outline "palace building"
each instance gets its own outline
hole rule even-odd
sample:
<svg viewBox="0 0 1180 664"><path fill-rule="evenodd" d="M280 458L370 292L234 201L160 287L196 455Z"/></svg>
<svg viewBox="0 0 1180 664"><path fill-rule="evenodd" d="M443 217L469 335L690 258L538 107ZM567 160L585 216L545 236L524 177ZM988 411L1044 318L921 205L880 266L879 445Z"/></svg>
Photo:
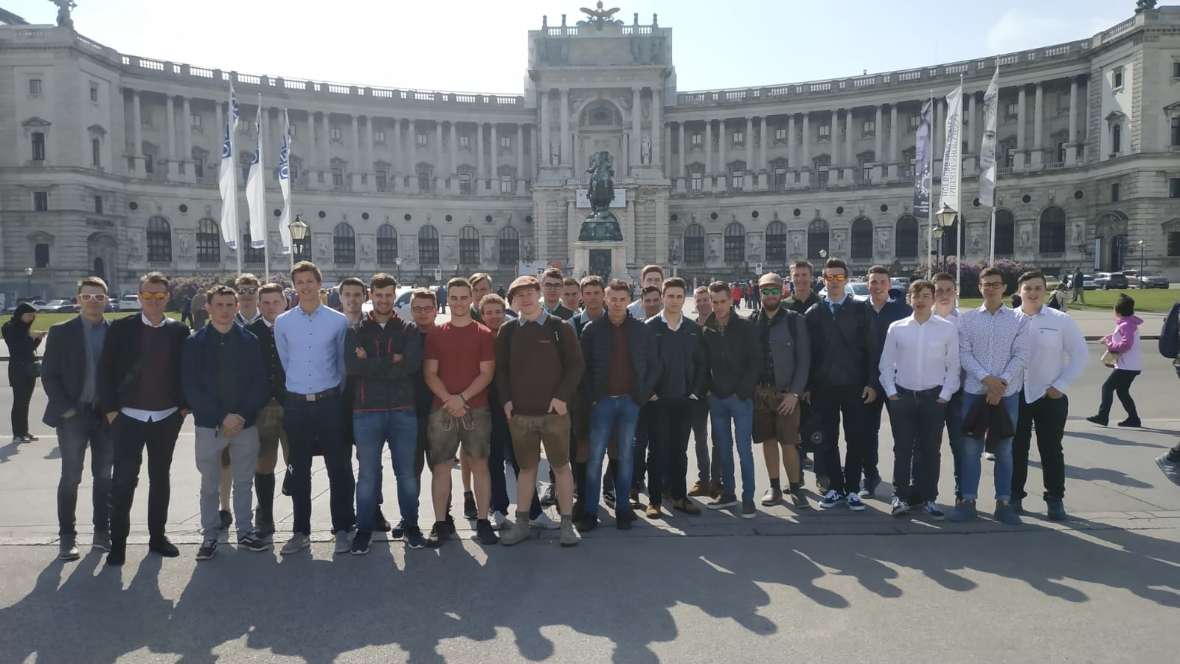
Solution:
<svg viewBox="0 0 1180 664"><path fill-rule="evenodd" d="M418 283L476 271L492 271L500 285L517 273L554 263L579 276L602 266L576 265L578 225L588 213L586 163L599 150L612 153L615 171L615 212L624 234L627 270L633 277L644 263L661 263L688 277L746 277L758 270L782 270L794 258L844 257L857 269L880 263L910 270L928 257L926 219L911 215L916 127L921 106L935 90L935 154L941 158L947 95L964 78L962 218L965 258L973 263L988 256L990 209L976 202L983 96L995 67L1000 66L996 254L1056 272L1139 267L1180 279L1180 6L1139 12L1105 31L1068 43L909 70L738 89L679 91L671 30L658 22L546 19L527 33L527 89L510 95L385 88L241 73L127 54L88 39L69 26L0 24L0 292L68 296L78 277L103 275L117 291L133 290L140 274L156 268L178 276L233 272L238 258L220 238L218 172L229 81L241 100L239 188L258 137L253 122L261 92L263 149L273 171L285 109L295 128L292 153L293 209L310 227L310 238L296 249L322 266L329 281L384 270ZM273 175L267 185L272 273L285 268L276 220L283 200ZM262 271L262 250L244 249L245 269ZM245 196L238 194L240 226L247 229ZM954 254L955 232L942 238L944 252Z"/></svg>

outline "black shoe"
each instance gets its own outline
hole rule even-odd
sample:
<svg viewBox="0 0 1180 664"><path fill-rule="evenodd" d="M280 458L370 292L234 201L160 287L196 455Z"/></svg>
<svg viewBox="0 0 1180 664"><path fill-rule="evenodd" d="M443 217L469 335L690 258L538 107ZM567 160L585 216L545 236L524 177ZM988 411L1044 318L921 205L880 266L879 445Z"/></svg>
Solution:
<svg viewBox="0 0 1180 664"><path fill-rule="evenodd" d="M256 533L253 533L242 536L238 541L238 548L254 552L262 552L272 549L272 544L269 539L261 537Z"/></svg>
<svg viewBox="0 0 1180 664"><path fill-rule="evenodd" d="M499 538L496 534L489 520L487 519L478 519L476 525L476 538L481 544L487 546L499 544Z"/></svg>
<svg viewBox="0 0 1180 664"><path fill-rule="evenodd" d="M379 506L376 511L374 523L375 530L381 532L391 532L391 526L384 516Z"/></svg>
<svg viewBox="0 0 1180 664"><path fill-rule="evenodd" d="M1086 418L1086 420L1092 423L1102 426L1108 426L1108 418L1099 416L1100 415L1095 415Z"/></svg>
<svg viewBox="0 0 1180 664"><path fill-rule="evenodd" d="M166 536L162 536L149 541L149 550L162 556L170 558L179 556L179 552L176 546L171 543Z"/></svg>
<svg viewBox="0 0 1180 664"><path fill-rule="evenodd" d="M221 530L226 530L233 524L233 518L231 512L224 510L220 510L219 513L220 524L219 526Z"/></svg>
<svg viewBox="0 0 1180 664"><path fill-rule="evenodd" d="M200 547L196 555L196 561L205 561L210 560L215 557L217 549L218 543L215 539L210 541L205 541Z"/></svg>
<svg viewBox="0 0 1180 664"><path fill-rule="evenodd" d="M628 511L616 514L616 528L620 530L629 530L632 528L632 524L637 520L637 518L633 511L628 510Z"/></svg>
<svg viewBox="0 0 1180 664"><path fill-rule="evenodd" d="M472 491L464 491L464 516L469 520L475 520L478 515L474 496Z"/></svg>
<svg viewBox="0 0 1180 664"><path fill-rule="evenodd" d="M406 529L404 525L404 521L400 520L391 530L390 536L392 540L401 540L405 537Z"/></svg>
<svg viewBox="0 0 1180 664"><path fill-rule="evenodd" d="M457 533L455 521L452 515L448 512L446 519L445 524L448 530L448 534L453 535Z"/></svg>
<svg viewBox="0 0 1180 664"><path fill-rule="evenodd" d="M112 567L118 567L123 565L125 561L125 553L126 545L125 541L112 541L111 549L107 555L106 561L106 565Z"/></svg>
<svg viewBox="0 0 1180 664"><path fill-rule="evenodd" d="M356 556L364 555L369 553L370 549L371 533L367 531L358 530L355 534L350 549L350 554Z"/></svg>
<svg viewBox="0 0 1180 664"><path fill-rule="evenodd" d="M616 495L613 488L608 490L604 490L603 494L603 498L604 502L609 508L614 509L616 505Z"/></svg>
<svg viewBox="0 0 1180 664"><path fill-rule="evenodd" d="M420 549L426 546L427 542L418 526L414 525L406 528L404 535L405 541L407 546L412 549Z"/></svg>
<svg viewBox="0 0 1180 664"><path fill-rule="evenodd" d="M1120 427L1140 428L1142 426L1139 418L1128 418L1116 424Z"/></svg>
<svg viewBox="0 0 1180 664"><path fill-rule="evenodd" d="M575 522L575 526L579 532L585 533L596 529L599 524L599 520L597 516L584 516Z"/></svg>
<svg viewBox="0 0 1180 664"><path fill-rule="evenodd" d="M429 535L426 540L426 546L430 548L440 548L450 534L449 529L445 522L436 522L432 527Z"/></svg>

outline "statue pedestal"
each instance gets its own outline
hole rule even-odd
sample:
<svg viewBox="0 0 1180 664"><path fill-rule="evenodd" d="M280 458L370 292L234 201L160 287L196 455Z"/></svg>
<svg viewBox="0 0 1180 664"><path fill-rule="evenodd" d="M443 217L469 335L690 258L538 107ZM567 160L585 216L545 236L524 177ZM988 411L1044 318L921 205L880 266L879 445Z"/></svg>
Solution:
<svg viewBox="0 0 1180 664"><path fill-rule="evenodd" d="M626 243L622 241L579 241L574 242L574 253L573 274L577 279L589 275L597 275L605 279L616 278L626 278Z"/></svg>

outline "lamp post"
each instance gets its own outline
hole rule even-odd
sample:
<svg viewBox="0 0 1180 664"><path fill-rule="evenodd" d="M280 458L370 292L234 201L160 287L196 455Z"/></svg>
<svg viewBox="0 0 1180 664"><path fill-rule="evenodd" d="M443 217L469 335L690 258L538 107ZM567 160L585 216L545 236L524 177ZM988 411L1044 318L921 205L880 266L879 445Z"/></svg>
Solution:
<svg viewBox="0 0 1180 664"><path fill-rule="evenodd" d="M27 267L25 270L27 281L27 288L26 292L28 298L32 299L31 278L35 269L31 267Z"/></svg>
<svg viewBox="0 0 1180 664"><path fill-rule="evenodd" d="M289 225L289 229L292 241L291 263L293 267L298 255L302 256L304 248L304 244L308 236L309 230L309 226L302 220L301 215L297 214L295 218Z"/></svg>
<svg viewBox="0 0 1180 664"><path fill-rule="evenodd" d="M947 203L943 203L942 207L935 215L938 226L934 231L939 239L945 232L949 231L955 222L958 215L958 211L951 207ZM956 288L959 289L959 282L960 262L959 257L961 249L956 237L956 269L955 280ZM945 260L947 257L941 255L942 244L940 239L939 246L941 260ZM942 271L947 270L944 264Z"/></svg>
<svg viewBox="0 0 1180 664"><path fill-rule="evenodd" d="M402 258L398 255L394 260L396 268L397 274L397 279L400 285L401 281L400 269L402 264Z"/></svg>
<svg viewBox="0 0 1180 664"><path fill-rule="evenodd" d="M1143 280L1144 276L1144 264L1145 260L1144 253L1144 240L1140 240L1137 242L1140 260L1140 267L1137 275L1137 279L1139 282L1139 288L1143 288L1146 284Z"/></svg>

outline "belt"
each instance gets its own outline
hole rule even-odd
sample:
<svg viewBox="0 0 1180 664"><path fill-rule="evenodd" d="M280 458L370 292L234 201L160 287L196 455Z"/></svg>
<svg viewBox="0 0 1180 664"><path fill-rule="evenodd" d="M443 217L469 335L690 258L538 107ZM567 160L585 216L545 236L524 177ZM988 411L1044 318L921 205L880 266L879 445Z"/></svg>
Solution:
<svg viewBox="0 0 1180 664"><path fill-rule="evenodd" d="M942 387L936 387L923 390L913 390L899 386L896 387L898 394L912 394L920 396L937 395L941 393Z"/></svg>
<svg viewBox="0 0 1180 664"><path fill-rule="evenodd" d="M339 396L339 392L338 388L332 388L324 391L312 394L304 394L288 391L287 397L296 401L315 402L329 398Z"/></svg>

